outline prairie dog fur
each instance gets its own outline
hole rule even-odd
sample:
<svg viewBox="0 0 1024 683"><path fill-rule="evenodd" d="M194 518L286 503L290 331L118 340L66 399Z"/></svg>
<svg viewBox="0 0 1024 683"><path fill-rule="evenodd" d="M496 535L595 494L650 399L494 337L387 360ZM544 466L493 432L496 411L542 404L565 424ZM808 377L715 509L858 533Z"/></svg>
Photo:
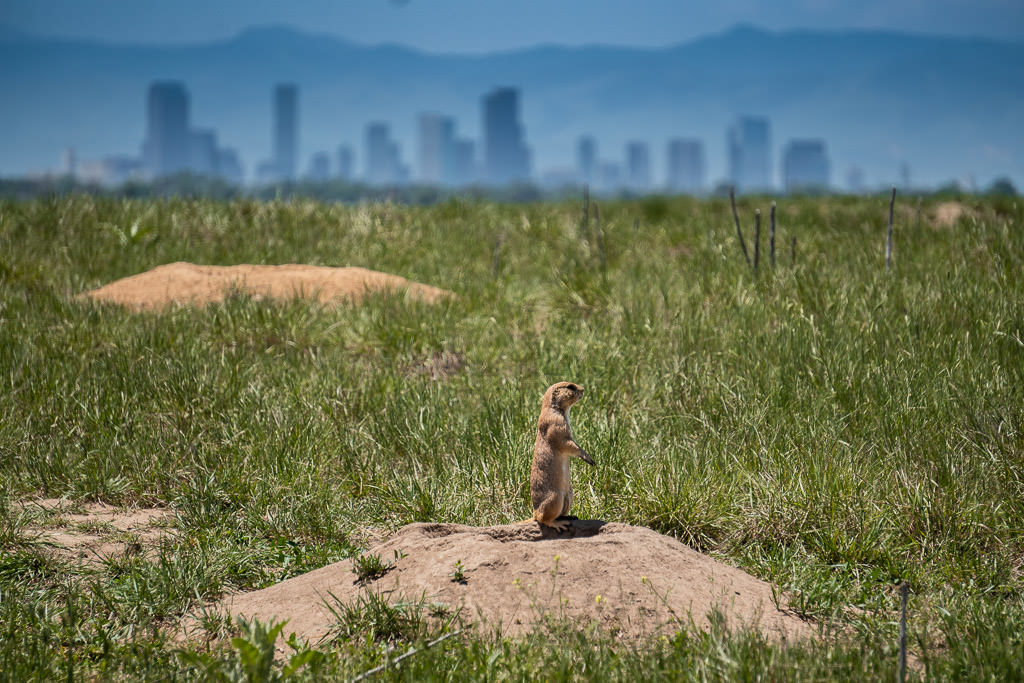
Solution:
<svg viewBox="0 0 1024 683"><path fill-rule="evenodd" d="M570 479L570 458L577 457L594 466L594 459L574 440L569 420L570 409L583 395L583 387L570 382L559 382L548 388L543 397L532 463L530 481L531 498L534 511L532 519L543 525L562 531L568 527L569 521L560 518L568 515L573 499L573 491Z"/></svg>

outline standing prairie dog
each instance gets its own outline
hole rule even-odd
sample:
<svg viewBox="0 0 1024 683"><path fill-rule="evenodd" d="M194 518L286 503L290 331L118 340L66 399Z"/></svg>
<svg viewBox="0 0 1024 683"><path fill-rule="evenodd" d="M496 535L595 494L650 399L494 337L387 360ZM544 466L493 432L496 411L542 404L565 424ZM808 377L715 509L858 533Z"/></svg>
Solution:
<svg viewBox="0 0 1024 683"><path fill-rule="evenodd" d="M531 498L534 511L532 519L543 525L562 531L568 527L569 521L560 518L568 515L573 499L573 491L570 479L570 458L577 457L594 466L594 460L573 438L569 418L570 407L583 396L583 388L571 382L559 382L548 388L543 397L531 470L530 482Z"/></svg>

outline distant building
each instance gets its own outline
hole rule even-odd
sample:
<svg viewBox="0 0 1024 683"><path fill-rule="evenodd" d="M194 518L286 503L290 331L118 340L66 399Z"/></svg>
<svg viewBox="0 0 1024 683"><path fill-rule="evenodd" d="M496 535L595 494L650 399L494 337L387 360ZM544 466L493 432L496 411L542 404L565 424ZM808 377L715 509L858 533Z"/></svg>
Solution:
<svg viewBox="0 0 1024 683"><path fill-rule="evenodd" d="M418 181L431 185L447 185L454 182L455 170L455 123L452 118L436 113L424 113L419 116L418 126L419 142L419 168Z"/></svg>
<svg viewBox="0 0 1024 683"><path fill-rule="evenodd" d="M728 134L729 164L730 179L739 191L750 192L766 191L772 189L770 124L767 118L761 117L741 116L729 130Z"/></svg>
<svg viewBox="0 0 1024 683"><path fill-rule="evenodd" d="M269 160L258 164L255 175L257 183L266 184L275 183L279 181L279 175L276 162Z"/></svg>
<svg viewBox="0 0 1024 683"><path fill-rule="evenodd" d="M645 192L650 189L651 181L650 155L648 145L643 142L632 141L627 144L626 149L627 186L631 189L638 192Z"/></svg>
<svg viewBox="0 0 1024 683"><path fill-rule="evenodd" d="M373 122L366 127L366 181L371 184L382 185L392 185L405 182L408 177L408 171L401 162L399 145L390 138L390 127L387 123L379 122Z"/></svg>
<svg viewBox="0 0 1024 683"><path fill-rule="evenodd" d="M696 139L673 139L668 142L666 153L667 159L667 187L670 192L693 194L699 193L703 190L705 181L705 160L703 143Z"/></svg>
<svg viewBox="0 0 1024 683"><path fill-rule="evenodd" d="M476 143L470 139L459 138L454 141L453 181L455 185L462 186L470 185L477 182L479 178L478 167L476 157Z"/></svg>
<svg viewBox="0 0 1024 683"><path fill-rule="evenodd" d="M195 174L211 177L217 175L218 159L217 139L215 131L208 129L191 129L189 133L189 156L188 169Z"/></svg>
<svg viewBox="0 0 1024 683"><path fill-rule="evenodd" d="M294 84L280 84L275 87L273 100L274 112L273 134L274 138L274 158L278 179L285 180L293 180L296 176L298 133L298 87Z"/></svg>
<svg viewBox="0 0 1024 683"><path fill-rule="evenodd" d="M236 150L232 148L228 148L218 147L216 155L216 175L233 184L240 185L244 182L244 173L243 168Z"/></svg>
<svg viewBox="0 0 1024 683"><path fill-rule="evenodd" d="M312 156L306 178L315 182L327 182L330 178L330 155L326 152L318 152Z"/></svg>
<svg viewBox="0 0 1024 683"><path fill-rule="evenodd" d="M602 161L598 163L597 172L597 190L605 192L615 192L622 189L623 185L622 168L620 164Z"/></svg>
<svg viewBox="0 0 1024 683"><path fill-rule="evenodd" d="M92 183L111 187L121 185L129 181L139 181L144 179L144 165L141 159L135 157L118 155L105 157L99 161L84 161L79 165L78 180L85 183Z"/></svg>
<svg viewBox="0 0 1024 683"><path fill-rule="evenodd" d="M573 186L577 184L578 173L575 167L556 167L554 168L545 169L540 178L540 182L542 186L548 189L559 189Z"/></svg>
<svg viewBox="0 0 1024 683"><path fill-rule="evenodd" d="M524 140L524 131L519 119L519 91L514 88L498 88L485 96L483 100L483 127L484 163L487 182L497 185L504 185L512 182L529 180L530 176L530 155Z"/></svg>
<svg viewBox="0 0 1024 683"><path fill-rule="evenodd" d="M794 192L819 189L828 189L830 181L830 168L824 140L815 139L797 139L789 142L784 150L782 168L783 181L786 192Z"/></svg>
<svg viewBox="0 0 1024 683"><path fill-rule="evenodd" d="M354 155L352 149L347 145L340 145L337 150L337 168L336 177L341 180L346 181L352 181L354 178Z"/></svg>
<svg viewBox="0 0 1024 683"><path fill-rule="evenodd" d="M143 165L150 175L157 177L183 172L189 169L192 146L190 139L189 111L190 105L188 93L183 83L176 81L153 82L149 88L147 98L147 132L143 147Z"/></svg>
<svg viewBox="0 0 1024 683"><path fill-rule="evenodd" d="M583 136L578 140L576 158L578 179L580 183L591 185L595 184L597 179L597 144L593 137L587 136Z"/></svg>
<svg viewBox="0 0 1024 683"><path fill-rule="evenodd" d="M857 194L865 193L866 188L865 177L863 169L858 166L852 166L847 170L846 181L847 189L850 193Z"/></svg>

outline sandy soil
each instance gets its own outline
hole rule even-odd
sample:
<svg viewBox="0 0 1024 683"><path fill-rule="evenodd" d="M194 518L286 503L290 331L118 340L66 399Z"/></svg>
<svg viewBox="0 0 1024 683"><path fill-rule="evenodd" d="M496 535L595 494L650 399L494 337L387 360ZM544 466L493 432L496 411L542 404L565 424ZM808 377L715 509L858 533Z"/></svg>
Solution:
<svg viewBox="0 0 1024 683"><path fill-rule="evenodd" d="M34 507L42 513L40 522L29 527L29 531L35 533L37 541L47 544L59 556L88 565L97 564L108 558L150 552L166 534L174 532L168 525L175 517L170 510L159 508L139 508L123 509L100 503L87 504L83 507L72 505L69 501L56 499L44 499L22 503L22 507L31 511Z"/></svg>
<svg viewBox="0 0 1024 683"><path fill-rule="evenodd" d="M327 634L334 620L326 605L333 597L347 604L366 591L377 592L391 599L425 600L428 605L440 603L460 612L460 617L515 635L531 629L548 616L567 617L582 626L596 622L621 639L633 640L679 629L680 623L707 628L709 612L718 608L726 617L728 626L756 628L774 639L806 638L816 633L815 627L774 604L771 585L693 550L671 538L645 528L595 521L576 521L570 531L560 534L533 523L478 528L468 526L424 523L408 525L369 551L396 565L381 578L360 585L348 559L254 592L226 597L221 606L228 613L262 619L289 619L286 630L316 643ZM455 582L451 575L458 561L463 567L465 582Z"/></svg>
<svg viewBox="0 0 1024 683"><path fill-rule="evenodd" d="M953 225L963 216L969 213L965 206L959 202L951 201L938 204L935 208L935 223L940 226L949 227Z"/></svg>
<svg viewBox="0 0 1024 683"><path fill-rule="evenodd" d="M298 297L314 299L322 303L357 301L367 293L382 291L404 291L409 298L432 303L451 295L449 291L407 280L398 276L357 267L338 268L297 264L269 265L206 266L179 262L160 266L140 274L124 278L82 294L97 301L114 302L136 310L162 309L174 304L199 305L221 301L232 291L240 291L257 298L289 299Z"/></svg>

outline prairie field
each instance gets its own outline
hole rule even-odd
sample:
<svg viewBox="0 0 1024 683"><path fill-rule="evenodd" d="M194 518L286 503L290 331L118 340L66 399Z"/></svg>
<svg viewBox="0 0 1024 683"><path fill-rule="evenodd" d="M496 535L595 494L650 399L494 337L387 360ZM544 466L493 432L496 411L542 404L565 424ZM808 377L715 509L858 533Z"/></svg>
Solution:
<svg viewBox="0 0 1024 683"><path fill-rule="evenodd" d="M1018 198L897 198L891 269L884 260L889 196L779 199L774 266L769 245L769 197L740 198L738 207L751 260L755 207L762 215L758 270L743 259L728 200L661 198L599 202L584 222L581 202L508 204L455 200L429 207L289 201L123 200L73 196L0 203L0 680L196 680L351 679L414 647L418 653L378 674L384 679L699 680L895 680L901 583L908 583L908 679L1012 680L1024 677L1024 206ZM322 643L293 643L277 658L289 628L202 616L205 637L182 639L179 624L222 596L261 588L362 552L375 540L417 520L484 526L516 522L530 514L528 475L540 397L559 379L581 383L587 395L573 411L573 430L599 466L573 468L577 516L648 527L776 585L821 637L787 646L725 623L646 643L624 643L585 625L554 622L521 639L432 618L420 607L371 601L339 611L336 637ZM456 295L432 304L395 294L372 294L356 305L325 305L302 299L274 302L235 293L220 303L138 312L78 296L115 280L178 261L209 265L282 264L361 266L450 290ZM102 502L105 510L156 510L145 533L69 520ZM81 558L52 541L56 527L124 544L125 552Z"/></svg>

